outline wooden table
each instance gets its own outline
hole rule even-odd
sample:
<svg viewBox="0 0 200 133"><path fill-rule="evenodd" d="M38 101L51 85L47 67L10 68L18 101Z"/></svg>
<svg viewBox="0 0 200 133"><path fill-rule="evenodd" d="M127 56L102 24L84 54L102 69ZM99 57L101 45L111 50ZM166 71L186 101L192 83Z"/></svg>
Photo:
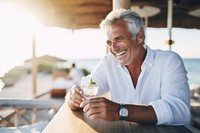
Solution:
<svg viewBox="0 0 200 133"><path fill-rule="evenodd" d="M191 133L191 131L183 126L157 126L141 125L131 122L121 121L111 122L100 120L92 120L88 118L86 114L82 111L71 111L68 107L66 103L65 102L58 112L50 122L44 130L43 133L93 133L97 132L102 133Z"/></svg>

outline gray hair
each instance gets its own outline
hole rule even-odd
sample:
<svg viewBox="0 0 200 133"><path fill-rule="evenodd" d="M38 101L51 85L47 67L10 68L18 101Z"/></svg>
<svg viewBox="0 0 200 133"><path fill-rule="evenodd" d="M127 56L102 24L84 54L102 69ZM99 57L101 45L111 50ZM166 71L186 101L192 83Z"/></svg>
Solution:
<svg viewBox="0 0 200 133"><path fill-rule="evenodd" d="M105 29L107 30L110 26L120 20L122 20L126 22L127 22L128 26L129 29L132 34L133 38L135 39L137 35L140 30L140 29L144 29L144 23L141 17L135 12L129 9L128 10L124 9L116 9L118 10L114 10L109 13L106 17L100 24L100 28Z"/></svg>

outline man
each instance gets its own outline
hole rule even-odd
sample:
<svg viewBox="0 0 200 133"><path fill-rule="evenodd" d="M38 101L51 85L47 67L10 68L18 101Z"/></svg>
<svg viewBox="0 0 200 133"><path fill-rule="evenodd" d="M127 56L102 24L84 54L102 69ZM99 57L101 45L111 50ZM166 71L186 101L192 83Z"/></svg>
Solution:
<svg viewBox="0 0 200 133"><path fill-rule="evenodd" d="M187 74L182 60L178 54L170 51L152 50L147 46L144 45L144 41L145 37L144 32L144 24L140 16L131 10L119 9L120 10L115 10L108 14L106 18L100 24L101 28L105 29L107 34L107 40L106 42L111 53L104 57L92 72L92 76L94 80L99 86L98 95L99 96L110 90L112 101L111 101L103 97L99 97L88 99L84 99L83 92L79 86L74 86L72 89L68 99L68 105L73 110L78 110L83 109L91 119L99 119L111 121L124 120L145 124L155 124L159 125L163 124L168 125L183 125L188 124L190 120L189 97L189 90Z"/></svg>
<svg viewBox="0 0 200 133"><path fill-rule="evenodd" d="M74 84L79 85L80 85L81 78L83 75L83 74L82 70L76 68L75 62L74 64L73 62L70 68L70 71L67 77L66 76L66 72L62 70L57 72L57 73L54 74L53 79L51 86L52 90L51 91L51 96L54 97L65 97L66 94Z"/></svg>
<svg viewBox="0 0 200 133"><path fill-rule="evenodd" d="M81 79L83 75L83 71L80 69L76 68L76 64L75 63L71 63L73 64L71 65L69 75L67 76L67 80L70 80L74 82L75 84L80 85Z"/></svg>

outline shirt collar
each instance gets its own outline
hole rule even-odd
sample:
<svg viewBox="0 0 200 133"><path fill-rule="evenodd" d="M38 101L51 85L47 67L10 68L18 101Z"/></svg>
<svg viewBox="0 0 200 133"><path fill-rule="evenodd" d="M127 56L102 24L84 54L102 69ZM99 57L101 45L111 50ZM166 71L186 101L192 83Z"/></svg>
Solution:
<svg viewBox="0 0 200 133"><path fill-rule="evenodd" d="M151 51L151 48L149 46L145 45L144 46L147 51L147 53L144 61L142 65L146 65L147 66L152 67L154 63L154 53L152 49Z"/></svg>
<svg viewBox="0 0 200 133"><path fill-rule="evenodd" d="M142 65L143 67L143 65L152 67L154 62L154 54L153 50L150 49L152 48L148 47L150 46L144 45L144 47L147 51L147 53L144 61ZM114 58L116 57L112 57L116 60L116 66L117 68L126 67L124 66L123 66L117 61L118 60Z"/></svg>

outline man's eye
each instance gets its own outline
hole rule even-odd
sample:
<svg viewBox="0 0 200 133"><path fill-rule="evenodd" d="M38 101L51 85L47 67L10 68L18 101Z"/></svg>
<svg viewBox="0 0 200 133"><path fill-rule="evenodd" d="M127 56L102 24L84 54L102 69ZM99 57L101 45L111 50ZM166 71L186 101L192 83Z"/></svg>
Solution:
<svg viewBox="0 0 200 133"><path fill-rule="evenodd" d="M107 46L111 46L112 43L109 41L106 42Z"/></svg>
<svg viewBox="0 0 200 133"><path fill-rule="evenodd" d="M121 42L123 40L121 39L117 39L116 42Z"/></svg>

